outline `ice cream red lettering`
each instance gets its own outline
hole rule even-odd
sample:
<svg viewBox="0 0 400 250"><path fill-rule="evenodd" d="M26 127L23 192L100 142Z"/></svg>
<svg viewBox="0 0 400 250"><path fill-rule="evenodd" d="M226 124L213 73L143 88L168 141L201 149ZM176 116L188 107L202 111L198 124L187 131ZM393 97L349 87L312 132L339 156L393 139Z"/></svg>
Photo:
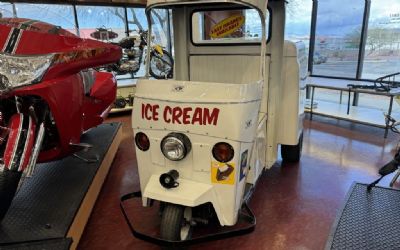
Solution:
<svg viewBox="0 0 400 250"><path fill-rule="evenodd" d="M154 121L158 121L158 117L159 113L158 114L159 105L153 105L153 115L152 117Z"/></svg>
<svg viewBox="0 0 400 250"><path fill-rule="evenodd" d="M170 106L166 106L163 113L163 118L166 123L171 123L171 119L169 117L171 116L172 112L172 108Z"/></svg>
<svg viewBox="0 0 400 250"><path fill-rule="evenodd" d="M220 110L216 108L214 108L210 115L210 110L207 108L204 109L203 120L203 124L210 124L217 125L219 113Z"/></svg>
<svg viewBox="0 0 400 250"><path fill-rule="evenodd" d="M203 124L202 119L202 108L196 108L194 112L192 120L192 124L199 123L197 124L201 125Z"/></svg>
<svg viewBox="0 0 400 250"><path fill-rule="evenodd" d="M184 108L183 111L183 115L182 120L183 124L189 124L191 123L190 119L190 117L191 119L190 114L188 114L191 110L192 112L192 108L188 107L189 108Z"/></svg>
<svg viewBox="0 0 400 250"><path fill-rule="evenodd" d="M182 114L182 109L179 107L175 107L174 109L173 107L172 122L173 123L181 124L181 121L179 119L181 118Z"/></svg>
<svg viewBox="0 0 400 250"><path fill-rule="evenodd" d="M149 115L149 110L151 114L152 110L152 105L150 104L146 104L145 109L145 117L147 120L151 120L152 118L150 113Z"/></svg>

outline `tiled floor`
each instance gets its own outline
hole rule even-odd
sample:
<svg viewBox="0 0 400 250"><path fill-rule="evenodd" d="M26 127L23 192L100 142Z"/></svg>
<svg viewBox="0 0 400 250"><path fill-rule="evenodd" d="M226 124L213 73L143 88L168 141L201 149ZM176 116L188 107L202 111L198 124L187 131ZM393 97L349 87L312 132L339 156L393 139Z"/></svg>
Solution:
<svg viewBox="0 0 400 250"><path fill-rule="evenodd" d="M190 249L273 249L319 250L324 248L331 226L348 190L353 182L371 182L376 178L378 168L387 161L391 159L400 137L390 132L388 139L383 139L383 129L354 124L347 122L315 116L313 121L306 120L305 124L303 156L300 164L282 165L280 161L270 170L262 176L250 204L257 218L257 228L252 234L235 238L197 245ZM117 154L111 170L100 195L80 243L79 249L160 249L155 246L136 239L132 237L120 211L119 204L119 196L139 189L139 182L132 135L130 125L130 114L109 119L123 122L123 140ZM380 185L388 185L391 177L387 177Z"/></svg>

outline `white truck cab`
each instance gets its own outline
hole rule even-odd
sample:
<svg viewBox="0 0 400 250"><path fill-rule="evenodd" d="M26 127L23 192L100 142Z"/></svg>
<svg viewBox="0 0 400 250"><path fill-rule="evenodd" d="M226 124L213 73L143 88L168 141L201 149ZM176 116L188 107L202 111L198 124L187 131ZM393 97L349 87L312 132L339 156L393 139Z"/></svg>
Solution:
<svg viewBox="0 0 400 250"><path fill-rule="evenodd" d="M304 92L307 75L307 60L304 44L284 41L285 11L285 1L249 0L199 1L149 0L147 9L148 21L157 9L170 9L174 36L174 78L166 80L140 79L137 84L132 119L143 206L150 206L155 200L161 203L161 218L160 239L174 243L190 240L190 233L201 210L213 210L221 226L232 226L237 223L240 212L262 173L276 163L279 144L281 148L283 161L293 162L300 161L304 112ZM204 222L210 218L201 218Z"/></svg>

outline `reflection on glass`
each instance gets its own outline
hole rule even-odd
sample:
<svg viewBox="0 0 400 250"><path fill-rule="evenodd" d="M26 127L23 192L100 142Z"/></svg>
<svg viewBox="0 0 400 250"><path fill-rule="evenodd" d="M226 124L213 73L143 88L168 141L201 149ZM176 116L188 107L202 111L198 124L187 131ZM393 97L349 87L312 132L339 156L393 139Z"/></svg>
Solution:
<svg viewBox="0 0 400 250"><path fill-rule="evenodd" d="M285 39L296 42L301 40L305 44L306 48L306 52L308 56L310 37L311 20L312 8L312 0L294 0L296 1L291 1L287 4L287 8L285 30Z"/></svg>
<svg viewBox="0 0 400 250"><path fill-rule="evenodd" d="M13 17L13 5L9 3L0 3L0 18L5 17Z"/></svg>
<svg viewBox="0 0 400 250"><path fill-rule="evenodd" d="M355 78L357 69L361 31L365 2L364 0L355 0L351 1L345 0L327 0L323 1L319 1L318 8L315 46L313 74L316 75ZM340 6L340 12L338 8Z"/></svg>
<svg viewBox="0 0 400 250"><path fill-rule="evenodd" d="M396 0L373 0L371 4L371 10L368 28L368 32L365 55L362 77L366 79L375 79L382 76L394 73L400 72L400 1Z"/></svg>
<svg viewBox="0 0 400 250"><path fill-rule="evenodd" d="M168 50L169 50L170 36L169 38L168 23L168 14L169 14L168 10L162 9L156 9L151 12L152 32L152 39L153 44L157 44L160 45Z"/></svg>
<svg viewBox="0 0 400 250"><path fill-rule="evenodd" d="M148 30L147 19L146 20L145 9L143 8L127 8L128 20L129 29L130 33L132 32L136 32L140 30Z"/></svg>
<svg viewBox="0 0 400 250"><path fill-rule="evenodd" d="M80 36L84 38L92 38L103 41L116 42L120 41L122 38L126 37L125 28L125 15L124 8L118 7L85 6L76 6L77 12L78 20L80 31Z"/></svg>
<svg viewBox="0 0 400 250"><path fill-rule="evenodd" d="M74 21L73 7L69 5L40 4L19 4L15 4L16 7L17 17L22 18L26 18L46 22L54 25L59 26L75 34L77 33Z"/></svg>

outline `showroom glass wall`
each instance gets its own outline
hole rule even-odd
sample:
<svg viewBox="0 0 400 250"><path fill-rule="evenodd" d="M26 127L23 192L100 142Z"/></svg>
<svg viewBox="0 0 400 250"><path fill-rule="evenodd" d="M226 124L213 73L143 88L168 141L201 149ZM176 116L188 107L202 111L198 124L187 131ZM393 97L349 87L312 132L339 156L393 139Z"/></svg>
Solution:
<svg viewBox="0 0 400 250"><path fill-rule="evenodd" d="M14 17L35 19L50 23L61 27L84 38L93 38L92 34L99 28L105 29L117 34L115 37L99 37L98 39L107 42L117 42L128 36L137 36L140 30L148 30L148 24L144 7L102 6L82 5L60 4L52 4L10 3L0 2L0 17ZM169 12L165 10L157 10L152 16L154 42L163 46L169 51L172 51L171 38L171 31L169 25L170 19ZM136 75L136 77L141 77L145 75L144 66Z"/></svg>
<svg viewBox="0 0 400 250"><path fill-rule="evenodd" d="M318 7L315 37L313 61L313 74L326 76L339 77L356 78L361 37L365 0L323 0L319 2ZM337 8L340 6L347 6L344 8Z"/></svg>
<svg viewBox="0 0 400 250"><path fill-rule="evenodd" d="M371 2L366 43L365 51L365 55L363 63L362 78L369 79L375 79L383 75L391 74L396 72L400 72L400 0L372 0Z"/></svg>
<svg viewBox="0 0 400 250"><path fill-rule="evenodd" d="M285 37L290 40L303 41L310 50L309 69L312 75L338 78L374 80L378 77L400 71L400 0L289 0L288 4ZM0 2L0 15L4 17L10 17L14 16L38 19L61 26L81 36L86 37L98 28L105 28L110 29L118 34L116 41L139 30L148 30L147 22L144 12L144 8L118 7L112 6L93 6L49 4L13 4ZM171 44L168 13L160 12L152 16L152 20L155 24L154 35L159 43L171 50Z"/></svg>
<svg viewBox="0 0 400 250"><path fill-rule="evenodd" d="M288 3L287 8L285 34L285 39L295 41L302 41L306 45L307 53L308 53L310 41L311 24L312 2L311 0L297 0Z"/></svg>
<svg viewBox="0 0 400 250"><path fill-rule="evenodd" d="M310 45L309 70L313 76L331 77L349 79L372 80L385 75L400 72L400 0L395 0L290 0L288 4L285 37L290 40L300 40Z"/></svg>

